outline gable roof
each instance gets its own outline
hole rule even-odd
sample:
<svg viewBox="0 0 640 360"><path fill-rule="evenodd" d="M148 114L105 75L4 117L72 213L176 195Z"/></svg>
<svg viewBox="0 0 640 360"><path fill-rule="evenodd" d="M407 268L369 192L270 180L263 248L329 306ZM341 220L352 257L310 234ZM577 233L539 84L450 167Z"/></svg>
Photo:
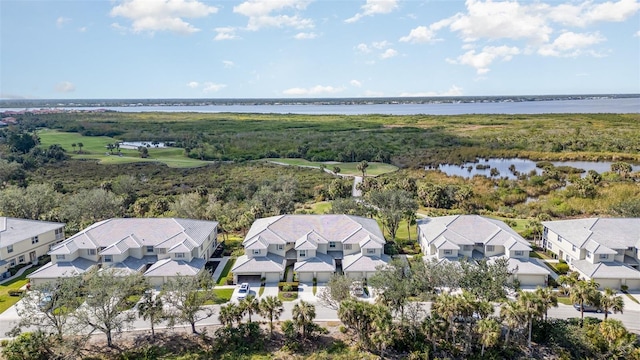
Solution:
<svg viewBox="0 0 640 360"><path fill-rule="evenodd" d="M329 215L283 215L259 219L253 223L242 245L251 244L258 235L269 244L295 243L296 249L302 246L316 249L318 244L325 244L329 242L351 243L357 244L368 236L383 246L384 242L384 237L376 221L372 219L348 215L327 214Z"/></svg>
<svg viewBox="0 0 640 360"><path fill-rule="evenodd" d="M196 275L205 267L206 259L196 258L189 262L181 260L174 260L170 258L166 259L163 259L156 262L144 273L144 276L177 276L175 275L194 276Z"/></svg>
<svg viewBox="0 0 640 360"><path fill-rule="evenodd" d="M352 272L375 272L379 266L386 266L390 260L389 256L383 254L383 257L372 256L368 256L361 254L354 254L345 256L342 262L343 266L343 270L345 273Z"/></svg>
<svg viewBox="0 0 640 360"><path fill-rule="evenodd" d="M429 244L434 244L439 250L441 246L446 246L446 249L456 249L450 244L461 245L473 245L477 244L490 245L497 245L504 246L512 250L531 250L526 240L502 221L478 215L452 215L454 216L432 217L418 220L418 227L421 233L427 240Z"/></svg>
<svg viewBox="0 0 640 360"><path fill-rule="evenodd" d="M586 260L575 260L571 264L588 277L594 279L600 278L619 279L640 279L640 271L636 270L617 261L607 262L602 262L594 264Z"/></svg>
<svg viewBox="0 0 640 360"><path fill-rule="evenodd" d="M284 257L269 253L265 256L262 256L250 258L245 255L239 256L231 270L233 274L259 273L266 272L284 272L286 261Z"/></svg>
<svg viewBox="0 0 640 360"><path fill-rule="evenodd" d="M50 254L68 254L80 249L105 248L102 254L114 254L123 253L130 248L139 248L145 246L163 247L169 249L173 252L186 252L204 243L207 239L208 235L216 229L218 222L211 221L171 218L114 218L95 223L69 238L62 243L53 248Z"/></svg>
<svg viewBox="0 0 640 360"><path fill-rule="evenodd" d="M581 219L549 221L542 222L543 226L562 237L563 239L580 248L584 248L590 240L611 250L618 249L627 249L630 247L635 247L640 249L640 218L586 218Z"/></svg>
<svg viewBox="0 0 640 360"><path fill-rule="evenodd" d="M31 239L31 238L53 230L62 228L66 225L64 223L40 221L36 220L14 218L10 217L0 217L0 248L9 246L26 239Z"/></svg>

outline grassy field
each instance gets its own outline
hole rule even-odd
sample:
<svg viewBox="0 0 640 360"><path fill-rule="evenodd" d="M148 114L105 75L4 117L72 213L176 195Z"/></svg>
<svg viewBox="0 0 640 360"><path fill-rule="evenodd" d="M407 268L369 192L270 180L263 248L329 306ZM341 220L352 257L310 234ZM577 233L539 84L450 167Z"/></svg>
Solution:
<svg viewBox="0 0 640 360"><path fill-rule="evenodd" d="M26 276L37 269L32 267L24 272L21 276L15 279L0 285L0 313L2 313L12 306L20 300L20 296L11 296L7 293L11 290L18 290L29 282Z"/></svg>
<svg viewBox="0 0 640 360"><path fill-rule="evenodd" d="M102 164L120 164L140 162L158 162L163 163L170 167L181 168L192 168L206 165L208 162L190 158L184 156L184 150L180 148L149 148L149 158L141 158L137 150L125 149L120 150L122 156L118 156L116 153L110 154L107 149L107 145L122 141L111 137L101 136L83 136L78 133L64 132L53 130L45 129L37 132L40 139L41 146L46 147L55 144L62 146L71 157L75 159L93 159L98 161ZM78 145L74 148L71 144L77 144L82 143L83 145L81 154Z"/></svg>
<svg viewBox="0 0 640 360"><path fill-rule="evenodd" d="M358 163L356 162L351 163L333 162L314 162L296 158L279 158L277 159L268 159L267 161L274 163L279 163L294 166L314 167L319 168L323 165L331 171L336 165L341 169L340 174L347 175L363 175L357 168ZM366 170L366 175L372 176L376 176L396 171L399 168L390 164L374 162L368 162L369 166Z"/></svg>
<svg viewBox="0 0 640 360"><path fill-rule="evenodd" d="M222 271L220 275L219 279L217 279L217 285L226 285L226 278L234 264L236 259L231 258L233 259L229 259Z"/></svg>

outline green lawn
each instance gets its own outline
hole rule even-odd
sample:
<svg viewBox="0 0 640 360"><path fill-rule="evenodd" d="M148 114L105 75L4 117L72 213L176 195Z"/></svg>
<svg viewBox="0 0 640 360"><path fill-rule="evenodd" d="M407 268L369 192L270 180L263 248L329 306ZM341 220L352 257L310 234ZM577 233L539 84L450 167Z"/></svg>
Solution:
<svg viewBox="0 0 640 360"><path fill-rule="evenodd" d="M9 296L8 292L11 290L16 290L27 284L28 280L26 276L36 270L39 267L32 267L24 272L21 276L4 284L0 285L0 313L2 313L10 307L19 301L20 297L16 296Z"/></svg>
<svg viewBox="0 0 640 360"><path fill-rule="evenodd" d="M312 162L304 159L290 158L279 158L275 159L268 159L268 161L275 163L281 163L294 166L307 166L319 168L323 164L327 169L332 170L334 166L338 166L341 170L340 173L346 175L361 175L361 172L357 168L358 162L348 163L326 162ZM369 165L365 172L369 176L375 176L399 170L396 166L390 164L374 162L368 162Z"/></svg>
<svg viewBox="0 0 640 360"><path fill-rule="evenodd" d="M216 288L212 290L216 296L216 300L212 303L215 304L222 304L227 302L231 299L234 289L228 289L226 288L222 289L218 289Z"/></svg>
<svg viewBox="0 0 640 360"><path fill-rule="evenodd" d="M54 130L44 129L37 132L40 139L41 147L47 147L54 144L61 145L72 158L79 159L93 159L98 161L102 164L118 164L138 162L158 162L163 163L170 167L183 168L190 168L208 165L208 162L185 157L183 148L149 148L149 158L141 158L137 150L125 149L121 149L122 156L118 156L116 153L110 154L107 148L107 144L112 144L121 140L110 137L102 136L83 136L78 133L61 132ZM82 143L83 145L81 154L79 146L71 147L74 144Z"/></svg>
<svg viewBox="0 0 640 360"><path fill-rule="evenodd" d="M217 279L217 285L226 285L226 278L235 262L236 259L232 258L230 259L229 259L220 275L219 279Z"/></svg>

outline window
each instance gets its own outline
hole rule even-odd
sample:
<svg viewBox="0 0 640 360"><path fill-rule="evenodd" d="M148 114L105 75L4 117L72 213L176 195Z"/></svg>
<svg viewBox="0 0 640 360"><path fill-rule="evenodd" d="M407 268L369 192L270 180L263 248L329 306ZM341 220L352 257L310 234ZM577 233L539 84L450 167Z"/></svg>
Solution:
<svg viewBox="0 0 640 360"><path fill-rule="evenodd" d="M16 258L10 260L10 267L12 267L16 265L16 260L14 259Z"/></svg>
<svg viewBox="0 0 640 360"><path fill-rule="evenodd" d="M65 260L65 255L56 255L56 260Z"/></svg>
<svg viewBox="0 0 640 360"><path fill-rule="evenodd" d="M444 250L444 255L452 255L452 250Z"/></svg>
<svg viewBox="0 0 640 360"><path fill-rule="evenodd" d="M572 245L572 251L575 252L577 248L576 247L575 245Z"/></svg>
<svg viewBox="0 0 640 360"><path fill-rule="evenodd" d="M329 248L335 248L336 246L335 242L329 242Z"/></svg>
<svg viewBox="0 0 640 360"><path fill-rule="evenodd" d="M39 242L39 237L37 236L33 236L31 240L32 244L35 244Z"/></svg>
<svg viewBox="0 0 640 360"><path fill-rule="evenodd" d="M522 251L516 251L514 252L515 256L523 256L524 254L524 252Z"/></svg>
<svg viewBox="0 0 640 360"><path fill-rule="evenodd" d="M599 257L599 259L608 259L608 255L606 254L600 254Z"/></svg>
<svg viewBox="0 0 640 360"><path fill-rule="evenodd" d="M558 242L561 243L562 243L562 239L563 241L562 237L558 236Z"/></svg>
<svg viewBox="0 0 640 360"><path fill-rule="evenodd" d="M374 249L367 249L367 254L376 254L376 250Z"/></svg>
<svg viewBox="0 0 640 360"><path fill-rule="evenodd" d="M96 254L96 249L88 249L87 251L88 255L95 256Z"/></svg>
<svg viewBox="0 0 640 360"><path fill-rule="evenodd" d="M7 251L8 253L12 253L13 251L13 247L12 245L8 245L7 247Z"/></svg>
<svg viewBox="0 0 640 360"><path fill-rule="evenodd" d="M552 247L552 243L550 242L547 243L547 248L550 249L554 248Z"/></svg>
<svg viewBox="0 0 640 360"><path fill-rule="evenodd" d="M184 253L175 253L175 258L183 258L185 257Z"/></svg>
<svg viewBox="0 0 640 360"><path fill-rule="evenodd" d="M18 261L20 263L24 263L25 259L25 257L26 256L23 255L19 256Z"/></svg>
<svg viewBox="0 0 640 360"><path fill-rule="evenodd" d="M254 255L259 255L261 253L260 249L254 249L253 252Z"/></svg>
<svg viewBox="0 0 640 360"><path fill-rule="evenodd" d="M299 257L306 257L306 250L300 250L299 253Z"/></svg>
<svg viewBox="0 0 640 360"><path fill-rule="evenodd" d="M586 256L587 258L591 258L592 255L590 251L587 251Z"/></svg>
<svg viewBox="0 0 640 360"><path fill-rule="evenodd" d="M492 252L495 251L495 246L493 245L487 245L486 247L486 251L488 252Z"/></svg>
<svg viewBox="0 0 640 360"><path fill-rule="evenodd" d="M463 248L466 252L467 251L472 250L472 246L470 245L464 245Z"/></svg>
<svg viewBox="0 0 640 360"><path fill-rule="evenodd" d="M345 244L344 246L344 250L351 250L352 248L352 244Z"/></svg>
<svg viewBox="0 0 640 360"><path fill-rule="evenodd" d="M112 255L105 255L103 259L104 262L108 263L113 262L113 260Z"/></svg>
<svg viewBox="0 0 640 360"><path fill-rule="evenodd" d="M55 236L56 240L59 240L63 238L64 236L64 232L63 228L60 228L55 230Z"/></svg>
<svg viewBox="0 0 640 360"><path fill-rule="evenodd" d="M277 250L284 250L284 245L280 244L277 246Z"/></svg>
<svg viewBox="0 0 640 360"><path fill-rule="evenodd" d="M149 253L153 253L154 251L154 247L152 246L146 246L146 252Z"/></svg>
<svg viewBox="0 0 640 360"><path fill-rule="evenodd" d="M565 255L565 260L567 263L571 263L571 259L569 255Z"/></svg>

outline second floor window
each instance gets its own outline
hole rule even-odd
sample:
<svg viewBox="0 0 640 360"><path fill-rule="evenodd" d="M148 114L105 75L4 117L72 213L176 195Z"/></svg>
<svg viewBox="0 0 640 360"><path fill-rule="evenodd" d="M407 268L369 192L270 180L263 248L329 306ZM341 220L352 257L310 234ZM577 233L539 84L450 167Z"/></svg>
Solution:
<svg viewBox="0 0 640 360"><path fill-rule="evenodd" d="M345 244L344 246L344 250L351 250L352 248L352 244Z"/></svg>
<svg viewBox="0 0 640 360"><path fill-rule="evenodd" d="M284 249L284 245L280 244L277 246L278 251L279 250L283 250Z"/></svg>
<svg viewBox="0 0 640 360"><path fill-rule="evenodd" d="M65 259L65 255L56 255L56 259L59 260L63 260Z"/></svg>
<svg viewBox="0 0 640 360"><path fill-rule="evenodd" d="M302 250L300 251L299 252L299 257L306 257L306 250Z"/></svg>
<svg viewBox="0 0 640 360"><path fill-rule="evenodd" d="M184 253L175 253L175 258L183 258L185 257Z"/></svg>
<svg viewBox="0 0 640 360"><path fill-rule="evenodd" d="M109 262L109 263L113 261L112 255L105 255L103 259L104 262Z"/></svg>
<svg viewBox="0 0 640 360"><path fill-rule="evenodd" d="M334 248L336 247L336 243L334 242L329 242L329 248Z"/></svg>
<svg viewBox="0 0 640 360"><path fill-rule="evenodd" d="M572 245L572 251L575 252L576 250L576 246L574 245Z"/></svg>
<svg viewBox="0 0 640 360"><path fill-rule="evenodd" d="M253 252L254 255L258 255L262 252L258 249L254 249Z"/></svg>
<svg viewBox="0 0 640 360"><path fill-rule="evenodd" d="M495 251L495 246L493 245L487 245L486 247L486 251L488 252L492 252Z"/></svg>
<svg viewBox="0 0 640 360"><path fill-rule="evenodd" d="M34 236L34 238L33 236L31 240L33 245L34 244L35 244L39 242L39 238L38 236Z"/></svg>
<svg viewBox="0 0 640 360"><path fill-rule="evenodd" d="M64 232L63 228L60 228L55 230L55 236L56 240L59 240L63 238L64 236Z"/></svg>
<svg viewBox="0 0 640 360"><path fill-rule="evenodd" d="M8 245L7 248L7 253L11 253L15 250L13 250L13 246L12 245Z"/></svg>
<svg viewBox="0 0 640 360"><path fill-rule="evenodd" d="M523 251L515 251L515 256L523 256L524 252L523 254Z"/></svg>
<svg viewBox="0 0 640 360"><path fill-rule="evenodd" d="M591 258L592 255L590 251L587 251L586 256L587 258Z"/></svg>
<svg viewBox="0 0 640 360"><path fill-rule="evenodd" d="M367 249L367 254L374 254L376 253L375 249Z"/></svg>
<svg viewBox="0 0 640 360"><path fill-rule="evenodd" d="M444 250L444 255L450 255L452 254L452 250Z"/></svg>
<svg viewBox="0 0 640 360"><path fill-rule="evenodd" d="M88 255L95 256L96 254L96 249L88 249Z"/></svg>
<svg viewBox="0 0 640 360"><path fill-rule="evenodd" d="M146 246L146 249L147 253L153 253L154 251L154 247L152 246Z"/></svg>
<svg viewBox="0 0 640 360"><path fill-rule="evenodd" d="M606 254L600 254L599 257L601 259L608 259L608 255Z"/></svg>

